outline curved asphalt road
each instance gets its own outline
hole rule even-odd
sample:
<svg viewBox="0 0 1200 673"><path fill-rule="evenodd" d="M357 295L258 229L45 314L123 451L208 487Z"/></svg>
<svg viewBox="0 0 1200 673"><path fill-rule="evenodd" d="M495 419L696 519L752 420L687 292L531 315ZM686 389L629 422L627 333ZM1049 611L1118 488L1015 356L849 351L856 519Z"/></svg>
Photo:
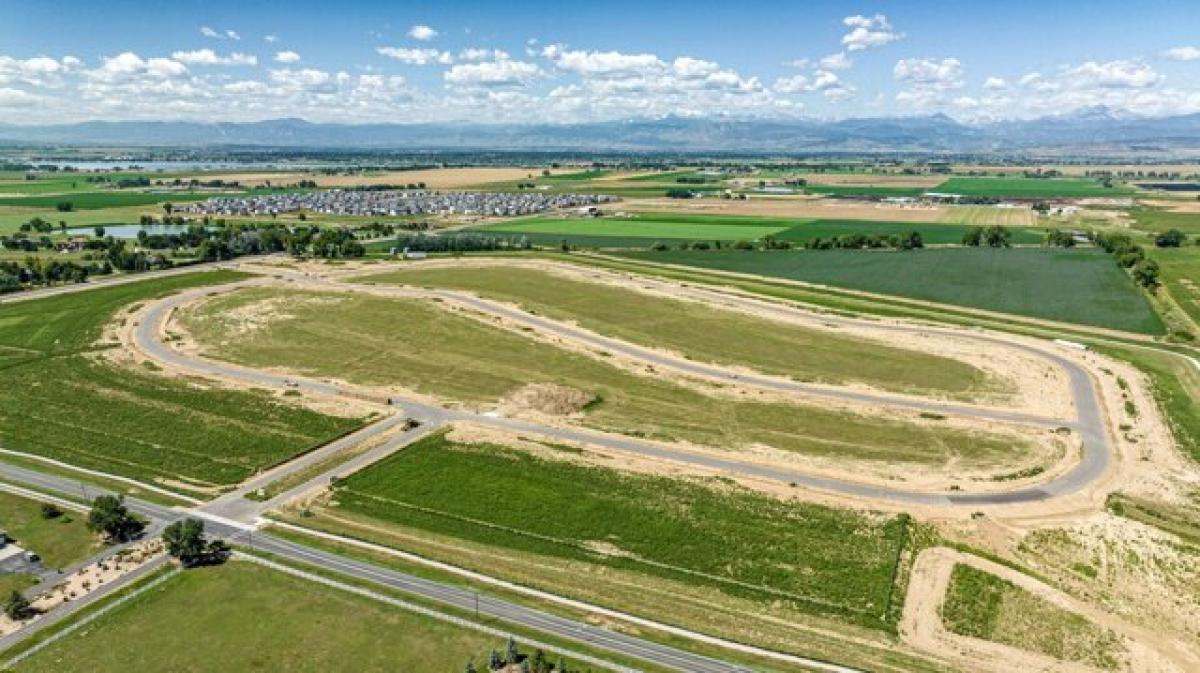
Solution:
<svg viewBox="0 0 1200 673"><path fill-rule="evenodd" d="M1093 382L1087 371L1067 358L1032 348L1026 349L1053 362L1068 371L1078 418L1071 423L1029 415L873 393L837 390L757 375L734 374L722 368L688 361L680 362L659 353L533 316L513 308L454 292L408 293L408 296L435 296L457 302L595 347L697 375L835 399L905 406L928 411L1049 427L1066 426L1079 430L1083 441L1082 459L1071 470L1043 484L1008 491L971 494L907 490L823 477L730 459L688 452L641 440L580 429L551 426L458 410L448 410L409 400L392 399L410 415L428 422L464 421L562 440L581 442L656 458L772 480L859 498L907 504L971 507L1041 501L1074 493L1101 477L1111 464L1113 451ZM286 376L185 355L158 341L158 327L178 305L219 290L209 287L188 291L153 302L133 334L138 347L156 360L201 374L243 381L252 385L270 387L288 386L330 396L350 396L334 384L302 377ZM330 284L344 289L401 295L405 291L381 292L379 287ZM249 281L223 287L227 288L256 283Z"/></svg>

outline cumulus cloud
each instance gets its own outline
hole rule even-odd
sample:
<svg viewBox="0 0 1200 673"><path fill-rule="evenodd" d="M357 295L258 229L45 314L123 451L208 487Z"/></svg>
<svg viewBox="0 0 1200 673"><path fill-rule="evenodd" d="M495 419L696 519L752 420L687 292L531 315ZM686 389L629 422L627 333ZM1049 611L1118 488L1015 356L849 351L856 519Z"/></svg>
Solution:
<svg viewBox="0 0 1200 673"><path fill-rule="evenodd" d="M78 58L69 55L58 60L47 56L39 56L26 59L21 59L0 55L0 84L16 82L45 87L56 87L62 84L62 77L67 74L79 70L83 64Z"/></svg>
<svg viewBox="0 0 1200 673"><path fill-rule="evenodd" d="M1067 69L1061 74L1064 79L1073 83L1078 87L1127 88L1144 88L1154 86L1163 80L1163 76L1144 62L1125 60L1115 60L1101 63L1090 61Z"/></svg>
<svg viewBox="0 0 1200 673"><path fill-rule="evenodd" d="M279 38L274 34L268 34L263 36L263 40L268 43L272 43L272 44L277 42Z"/></svg>
<svg viewBox="0 0 1200 673"><path fill-rule="evenodd" d="M505 87L524 86L541 73L541 69L533 63L505 59L455 65L444 73L444 79L447 84L459 87Z"/></svg>
<svg viewBox="0 0 1200 673"><path fill-rule="evenodd" d="M831 71L818 69L810 77L802 74L777 79L773 86L774 91L786 94L812 93L819 92L832 100L843 100L852 96L856 91L855 87L841 80L837 74Z"/></svg>
<svg viewBox="0 0 1200 673"><path fill-rule="evenodd" d="M218 39L222 37L220 33L208 26L201 26L199 29L201 34L206 37Z"/></svg>
<svg viewBox="0 0 1200 673"><path fill-rule="evenodd" d="M919 86L946 89L962 88L964 84L963 78L964 72L961 62L955 58L945 58L940 60L923 58L910 58L897 61L893 70L894 79L901 81L907 81Z"/></svg>
<svg viewBox="0 0 1200 673"><path fill-rule="evenodd" d="M32 108L43 104L43 97L15 88L0 87L0 109L19 109Z"/></svg>
<svg viewBox="0 0 1200 673"><path fill-rule="evenodd" d="M419 41L428 41L438 36L439 32L430 26L422 24L418 24L412 26L408 32L408 36Z"/></svg>
<svg viewBox="0 0 1200 673"><path fill-rule="evenodd" d="M1003 90L1008 88L1008 82L1002 78L994 76L989 76L985 81L983 85L984 89L992 91L996 91Z"/></svg>
<svg viewBox="0 0 1200 673"><path fill-rule="evenodd" d="M843 46L850 51L857 51L885 45L901 39L904 35L894 30L886 16L881 14L876 14L870 17L859 15L848 16L843 19L843 24L851 29L843 36L841 42Z"/></svg>
<svg viewBox="0 0 1200 673"><path fill-rule="evenodd" d="M649 53L626 53L615 51L592 51L568 50L557 43L543 48L542 55L560 69L592 77L623 76L664 70L667 66L657 55Z"/></svg>
<svg viewBox="0 0 1200 673"><path fill-rule="evenodd" d="M158 79L163 79L182 76L187 74L187 66L175 60L167 58L155 57L144 59L132 52L124 52L113 57L105 58L101 66L86 73L89 78L96 81L112 81L124 78L144 75Z"/></svg>
<svg viewBox="0 0 1200 673"><path fill-rule="evenodd" d="M420 65L441 64L446 65L453 63L454 57L448 52L427 48L380 47L375 51L382 55L409 65Z"/></svg>
<svg viewBox="0 0 1200 673"><path fill-rule="evenodd" d="M465 61L502 60L510 59L510 55L505 51L498 49L476 48L465 48L459 52L458 59Z"/></svg>
<svg viewBox="0 0 1200 673"><path fill-rule="evenodd" d="M220 56L211 49L206 48L192 51L177 51L172 54L171 59L189 65L226 65L249 66L257 65L257 57L239 52L233 52L226 56Z"/></svg>
<svg viewBox="0 0 1200 673"><path fill-rule="evenodd" d="M288 50L276 52L273 60L279 63L290 64L299 62L301 58L300 54L294 51Z"/></svg>
<svg viewBox="0 0 1200 673"><path fill-rule="evenodd" d="M1179 61L1191 61L1200 60L1200 48L1193 46L1182 46L1166 50L1163 55L1167 58Z"/></svg>
<svg viewBox="0 0 1200 673"><path fill-rule="evenodd" d="M844 51L828 55L820 59L819 63L820 67L826 70L845 70L853 66L853 61Z"/></svg>

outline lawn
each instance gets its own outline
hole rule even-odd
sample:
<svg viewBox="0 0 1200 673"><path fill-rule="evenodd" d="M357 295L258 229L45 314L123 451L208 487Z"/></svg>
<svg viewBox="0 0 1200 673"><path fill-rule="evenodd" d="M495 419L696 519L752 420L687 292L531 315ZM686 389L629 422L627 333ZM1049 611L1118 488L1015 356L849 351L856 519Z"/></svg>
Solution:
<svg viewBox="0 0 1200 673"><path fill-rule="evenodd" d="M1157 335L1165 330L1161 320L1129 277L1106 255L1094 250L944 248L907 252L838 250L805 252L697 251L629 252L619 254L635 259L776 277L1040 318Z"/></svg>
<svg viewBox="0 0 1200 673"><path fill-rule="evenodd" d="M469 660L484 668L491 648L504 652L503 640L247 562L233 561L221 566L192 569L170 578L166 583L131 600L20 663L15 670L23 673L77 671L122 673L128 671L224 671L232 673L254 671L324 672L329 671L461 671Z"/></svg>
<svg viewBox="0 0 1200 673"><path fill-rule="evenodd" d="M1024 198L1034 199L1121 196L1130 194L1132 190L1124 186L1116 185L1108 189L1096 180L1052 178L998 177L954 177L932 189L922 191L956 194L973 197Z"/></svg>
<svg viewBox="0 0 1200 673"><path fill-rule="evenodd" d="M668 299L614 286L528 268L495 266L488 267L432 268L417 266L358 279L363 281L441 287L469 291L499 300L518 304L530 311L643 345L669 348L697 360L751 367L767 373L836 384L858 382L890 390L969 397L987 388L983 372L958 361L796 325L751 317L737 312L710 308L698 303Z"/></svg>
<svg viewBox="0 0 1200 673"><path fill-rule="evenodd" d="M572 417L588 427L664 440L685 440L737 452L757 442L783 450L831 457L941 465L952 459L964 466L1020 463L1030 459L1027 442L1015 436L982 434L857 415L812 406L746 401L698 390L655 377L636 375L596 357L579 354L439 308L436 303L423 300L257 288L225 294L179 316L209 355L254 367L280 367L312 376L333 377L371 386L397 386L490 410L531 383L562 385L580 397ZM248 331L239 315L256 315L260 325Z"/></svg>
<svg viewBox="0 0 1200 673"><path fill-rule="evenodd" d="M878 626L886 620L899 550L905 543L906 523L903 517L864 514L795 501L784 501L737 487L616 471L489 444L460 444L436 434L341 482L336 490L337 507L391 523L549 557L585 560L707 586L760 601L787 601L816 613L839 616L861 624Z"/></svg>
<svg viewBox="0 0 1200 673"><path fill-rule="evenodd" d="M15 208L6 206L7 201L0 199L0 235L16 232L20 225L37 216L52 223L57 227L59 222L66 222L69 227L93 227L97 225L104 225L137 223L142 214L151 214L157 217L163 215L162 210L152 206L137 206L91 210L78 210L70 212L59 212L53 209Z"/></svg>
<svg viewBox="0 0 1200 673"><path fill-rule="evenodd" d="M229 485L359 426L362 420L327 416L283 403L267 392L235 392L196 387L185 379L165 377L105 363L95 355L110 345L101 342L102 328L121 307L189 287L228 282L245 276L231 272L208 272L156 279L1 305L0 308L0 379L0 446L55 458L72 464L147 480L184 480L200 486Z"/></svg>
<svg viewBox="0 0 1200 673"><path fill-rule="evenodd" d="M796 225L778 234L778 238L798 243L802 243L816 238L829 239L838 236L857 234L887 236L905 234L912 231L919 232L925 245L961 244L964 235L974 227L962 224L886 222L857 220L825 220L821 219ZM1013 244L1037 244L1044 240L1045 232L1039 229L1023 228L1013 228L1011 230Z"/></svg>
<svg viewBox="0 0 1200 673"><path fill-rule="evenodd" d="M8 537L22 548L37 553L47 567L61 569L83 560L99 549L98 539L85 527L85 516L65 509L60 516L50 519L42 518L40 502L0 491L0 531L5 531Z"/></svg>
<svg viewBox="0 0 1200 673"><path fill-rule="evenodd" d="M1092 624L1082 617L1053 605L1043 599L996 576L963 564L954 567L942 612L943 623L949 631L962 635L985 639L1044 654L1062 660L1076 661L1107 670L1114 670L1118 668L1124 648L1117 634Z"/></svg>

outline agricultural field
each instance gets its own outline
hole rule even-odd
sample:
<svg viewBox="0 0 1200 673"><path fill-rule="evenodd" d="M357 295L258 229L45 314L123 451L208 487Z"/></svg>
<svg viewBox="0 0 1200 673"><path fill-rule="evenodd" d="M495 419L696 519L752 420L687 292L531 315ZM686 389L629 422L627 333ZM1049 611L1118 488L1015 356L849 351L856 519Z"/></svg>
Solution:
<svg viewBox="0 0 1200 673"><path fill-rule="evenodd" d="M754 241L770 236L796 243L803 243L812 239L854 234L889 236L915 231L921 234L926 245L958 244L970 227L963 225L914 222L895 222L847 219L825 219L712 215L672 212L644 212L618 218L583 219L531 218L478 227L475 231L518 239L522 237L537 245L557 245L564 241L577 247L646 248L657 242L701 241L716 242ZM1044 230L1020 228L1012 231L1015 244L1037 244L1044 239Z"/></svg>
<svg viewBox="0 0 1200 673"><path fill-rule="evenodd" d="M599 358L582 355L448 311L426 300L257 288L228 293L184 312L178 318L208 355L253 367L279 367L312 376L333 377L365 385L402 388L490 410L499 406L515 413L538 411L598 429L662 440L684 440L733 452L756 443L809 456L938 466L952 460L964 469L1030 461L1033 447L1021 436L986 434L880 418L867 418L836 410L777 402L742 401L699 387L631 373ZM257 316L248 330L243 316Z"/></svg>
<svg viewBox="0 0 1200 673"><path fill-rule="evenodd" d="M953 177L930 191L976 197L1014 198L1033 199L1105 197L1126 196L1133 192L1127 186L1115 185L1109 189L1096 180L1053 178L1000 177Z"/></svg>
<svg viewBox="0 0 1200 673"><path fill-rule="evenodd" d="M1172 229L1177 229L1193 238L1200 237L1200 213L1182 212L1173 212L1159 208L1141 207L1130 211L1136 229L1152 233L1160 233Z"/></svg>
<svg viewBox="0 0 1200 673"><path fill-rule="evenodd" d="M324 672L334 670L373 671L460 671L469 660L482 667L492 647L503 652L504 640L295 577L245 561L233 561L220 566L187 570L167 580L164 584L125 603L21 662L15 672L85 671L119 673L127 671L227 671L231 673L268 670ZM188 647L180 647L180 635L187 633Z"/></svg>
<svg viewBox="0 0 1200 673"><path fill-rule="evenodd" d="M181 202L206 199L216 195L212 192L180 192L117 190L79 192L66 195L11 196L0 199L0 205L15 208L47 208L51 214L45 215L46 219L54 219L57 204L69 202L75 210L92 210L152 205L169 202ZM233 195L239 192L228 192L220 195L228 194Z"/></svg>
<svg viewBox="0 0 1200 673"><path fill-rule="evenodd" d="M47 567L61 569L83 560L100 548L99 541L86 527L84 516L72 511L63 511L61 515L48 519L43 517L40 502L5 492L0 492L0 531L4 531L9 539L25 549L37 553Z"/></svg>
<svg viewBox="0 0 1200 673"><path fill-rule="evenodd" d="M659 576L767 603L781 601L815 614L831 616L872 628L887 628L894 614L894 584L899 551L907 542L907 517L863 514L794 501L785 501L722 484L623 472L572 461L570 452L557 457L539 457L524 451L493 444L463 444L436 434L341 482L336 489L337 509L391 524L546 558L582 561Z"/></svg>
<svg viewBox="0 0 1200 673"><path fill-rule="evenodd" d="M363 277L359 281L439 287L473 292L486 297L517 304L528 311L640 344L666 347L691 359L744 366L768 373L834 384L858 382L889 390L969 398L990 388L983 372L965 363L818 330L708 307L698 303L671 299L536 269L501 265L492 266L418 267Z"/></svg>
<svg viewBox="0 0 1200 673"><path fill-rule="evenodd" d="M1149 334L1162 334L1164 324L1132 281L1106 254L1090 250L945 248L903 252L881 251L676 251L619 253L632 259L775 277L1013 314Z"/></svg>
<svg viewBox="0 0 1200 673"><path fill-rule="evenodd" d="M1179 248L1150 248L1149 256L1160 265L1161 273L1160 277L1171 297L1190 318L1195 324L1200 325L1200 245L1187 245Z"/></svg>
<svg viewBox="0 0 1200 673"><path fill-rule="evenodd" d="M1051 604L1045 600L999 577L964 564L956 564L952 572L951 581L942 610L943 623L948 630L956 634L989 640L1047 655L1057 659L1078 662L1106 670L1118 668L1124 648L1117 634L1092 624L1082 617Z"/></svg>
<svg viewBox="0 0 1200 673"><path fill-rule="evenodd" d="M842 184L815 185L810 184L804 187L805 191L815 194L822 194L834 196L859 197L916 197L927 191L938 191L941 187L933 188L881 186Z"/></svg>
<svg viewBox="0 0 1200 673"><path fill-rule="evenodd" d="M243 392L203 389L183 380L156 376L153 367L140 371L107 363L97 355L112 345L101 342L102 330L119 308L186 288L226 282L245 276L234 272L208 272L156 279L0 305L0 426L0 446L59 459L76 465L206 493L207 489L236 483L261 470L360 426L361 419L331 417L280 402L267 392Z"/></svg>

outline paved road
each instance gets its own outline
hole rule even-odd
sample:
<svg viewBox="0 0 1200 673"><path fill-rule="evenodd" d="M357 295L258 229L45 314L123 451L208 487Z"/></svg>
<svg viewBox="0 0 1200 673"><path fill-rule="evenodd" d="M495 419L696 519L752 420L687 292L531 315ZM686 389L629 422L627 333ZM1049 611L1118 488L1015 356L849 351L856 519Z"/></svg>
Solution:
<svg viewBox="0 0 1200 673"><path fill-rule="evenodd" d="M1018 414L1024 421L1045 427L1068 426L1079 430L1083 441L1082 459L1066 473L1038 486L978 494L909 490L830 478L728 458L690 452L647 441L586 430L551 426L459 410L446 410L412 400L394 399L410 416L447 422L462 421L528 433L558 440L575 441L666 460L797 485L853 497L909 504L972 507L1040 501L1077 492L1103 475L1111 464L1113 449L1104 425L1104 418L1091 377L1086 370L1069 359L1044 350L1029 349L1067 370L1078 418L1073 423ZM211 287L187 291L153 302L133 335L138 346L156 360L202 375L239 380L252 385L272 388L288 386L327 396L357 395L328 382L284 375L188 356L158 341L158 327L176 307L214 291ZM603 348L620 346L625 353L640 358L644 350L555 323L541 320L507 307L501 307L523 320L537 320L540 327L565 338L587 338L590 344ZM931 402L928 409L995 420L1009 413ZM803 387L806 394L823 394L827 389L761 376L770 385ZM704 376L733 376L726 369L689 362ZM674 362L650 350L651 362L674 366ZM863 401L893 400L892 396L864 393ZM835 391L839 400L853 392ZM910 398L899 398L898 403L911 404ZM462 296L452 293L455 301ZM373 285L363 287L378 291Z"/></svg>
<svg viewBox="0 0 1200 673"><path fill-rule="evenodd" d="M472 613L478 608L479 615L579 643L585 643L599 650L616 653L680 671L703 673L738 673L749 670L737 665L578 622L546 612L482 594L457 586L440 583L318 549L311 548L268 534L253 531L253 527L216 516L202 509L186 510L166 507L126 496L125 503L130 510L160 522L167 522L187 516L198 516L205 519L207 533L270 553L281 559L316 566ZM7 479L35 485L40 489L69 496L82 492L83 484L66 477L38 473L28 469L0 463L0 475ZM835 673L856 673L855 669L794 657L796 663ZM94 495L105 494L104 490L88 485L87 489ZM14 637L8 641L0 641L0 649L17 641ZM62 619L68 612L55 611L56 619Z"/></svg>

